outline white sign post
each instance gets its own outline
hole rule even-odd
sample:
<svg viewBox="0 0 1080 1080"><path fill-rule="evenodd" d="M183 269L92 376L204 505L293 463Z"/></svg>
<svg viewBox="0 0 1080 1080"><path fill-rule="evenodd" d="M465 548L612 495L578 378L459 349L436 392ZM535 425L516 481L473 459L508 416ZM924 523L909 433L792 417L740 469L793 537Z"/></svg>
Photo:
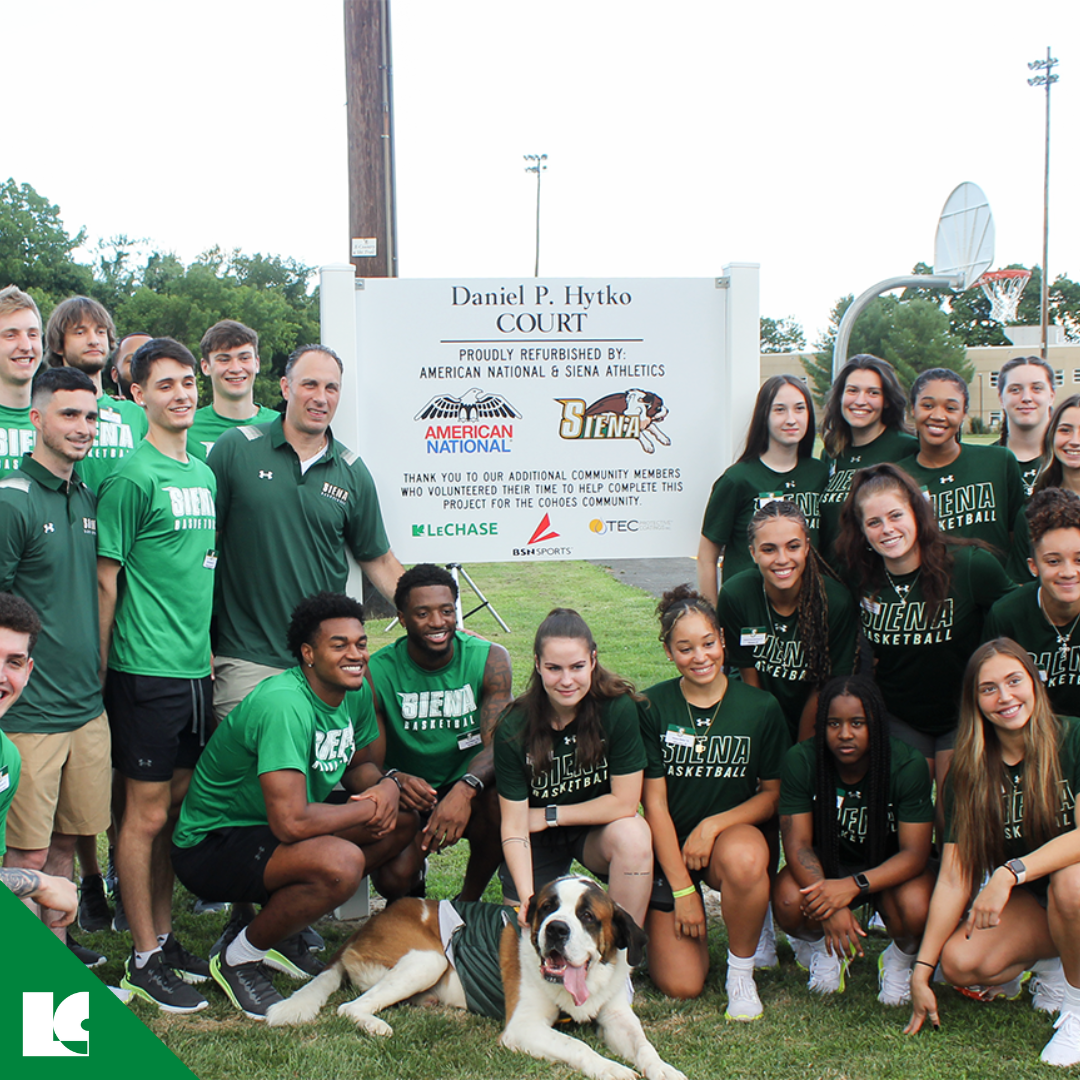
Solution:
<svg viewBox="0 0 1080 1080"><path fill-rule="evenodd" d="M718 279L575 279L471 280L351 279L350 268L323 268L323 339L342 353L346 369L335 434L358 450L376 479L390 542L402 562L486 562L543 559L666 557L694 552L708 491L741 442L759 382L757 265L734 264ZM355 367L343 307L354 297Z"/></svg>

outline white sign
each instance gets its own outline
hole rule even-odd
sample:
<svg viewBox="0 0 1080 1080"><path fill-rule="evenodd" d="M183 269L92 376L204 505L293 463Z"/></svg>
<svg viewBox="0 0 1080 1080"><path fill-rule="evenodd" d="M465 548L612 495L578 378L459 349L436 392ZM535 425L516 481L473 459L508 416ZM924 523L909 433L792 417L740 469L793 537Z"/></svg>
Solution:
<svg viewBox="0 0 1080 1080"><path fill-rule="evenodd" d="M377 254L377 238L353 238L352 241L351 253L352 257L375 257Z"/></svg>
<svg viewBox="0 0 1080 1080"><path fill-rule="evenodd" d="M730 381L725 358L728 291L717 279L555 279L511 280L365 279L356 293L357 355L361 399L358 449L376 479L389 539L401 561L466 562L690 555L696 550L703 512L712 483L726 464L731 442L725 400ZM756 354L747 378L757 385ZM752 316L756 346L756 294Z"/></svg>

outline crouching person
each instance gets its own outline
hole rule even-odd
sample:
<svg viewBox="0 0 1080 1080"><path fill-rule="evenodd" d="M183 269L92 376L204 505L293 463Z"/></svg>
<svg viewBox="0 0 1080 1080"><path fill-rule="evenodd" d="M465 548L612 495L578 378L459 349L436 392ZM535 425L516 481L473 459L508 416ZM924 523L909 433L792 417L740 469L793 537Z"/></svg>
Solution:
<svg viewBox="0 0 1080 1080"><path fill-rule="evenodd" d="M369 760L368 748L379 734L369 689L364 680L368 656L362 606L342 594L320 593L303 600L293 612L287 642L299 665L263 681L221 722L200 758L174 834L173 860L177 875L189 890L205 899L263 904L261 911L211 958L211 975L236 1006L254 1019L264 1019L269 1006L280 999L262 962L269 950L345 901L355 892L365 874L372 874L379 890L390 899L404 894L408 874L394 866L413 840L418 825L414 813L399 810L399 787ZM332 805L323 801L339 781L351 795L344 804Z"/></svg>

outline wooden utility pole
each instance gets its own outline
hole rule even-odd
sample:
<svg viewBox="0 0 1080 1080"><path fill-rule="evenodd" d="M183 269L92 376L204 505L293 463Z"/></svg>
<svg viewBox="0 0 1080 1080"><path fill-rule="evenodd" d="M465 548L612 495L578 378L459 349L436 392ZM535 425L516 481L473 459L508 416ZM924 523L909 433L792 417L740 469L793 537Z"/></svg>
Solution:
<svg viewBox="0 0 1080 1080"><path fill-rule="evenodd" d="M359 277L397 277L396 225L389 0L344 0L350 225L350 255Z"/></svg>

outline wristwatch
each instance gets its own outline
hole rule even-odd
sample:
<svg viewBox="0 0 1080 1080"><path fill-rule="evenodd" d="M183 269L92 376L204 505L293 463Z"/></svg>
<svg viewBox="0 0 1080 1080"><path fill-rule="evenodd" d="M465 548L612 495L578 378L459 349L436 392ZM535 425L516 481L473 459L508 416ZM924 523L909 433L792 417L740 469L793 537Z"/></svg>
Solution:
<svg viewBox="0 0 1080 1080"><path fill-rule="evenodd" d="M1019 859L1013 859L1006 861L1003 865L1012 872L1016 879L1016 884L1021 884L1025 881L1026 875L1026 868L1024 863Z"/></svg>
<svg viewBox="0 0 1080 1080"><path fill-rule="evenodd" d="M478 793L482 793L485 789L485 785L478 777L471 773L465 773L460 779L464 782L471 788Z"/></svg>
<svg viewBox="0 0 1080 1080"><path fill-rule="evenodd" d="M865 873L860 872L852 875L860 891L860 895L864 897L869 895L871 891L871 887L868 879Z"/></svg>
<svg viewBox="0 0 1080 1080"><path fill-rule="evenodd" d="M557 814L558 806L554 804L548 804L545 809L545 820L548 827L557 827L558 823L557 818Z"/></svg>

